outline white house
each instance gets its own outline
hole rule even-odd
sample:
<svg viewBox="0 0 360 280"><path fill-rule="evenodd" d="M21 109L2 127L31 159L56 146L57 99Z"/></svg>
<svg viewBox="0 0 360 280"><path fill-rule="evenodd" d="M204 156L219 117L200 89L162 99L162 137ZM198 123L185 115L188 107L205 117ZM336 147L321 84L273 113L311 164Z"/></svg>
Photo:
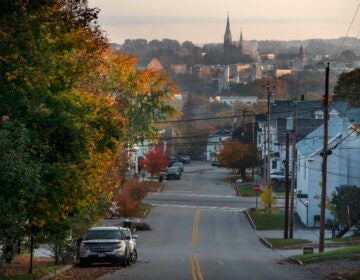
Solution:
<svg viewBox="0 0 360 280"><path fill-rule="evenodd" d="M217 96L214 98L210 98L210 102L216 102L225 104L230 106L234 106L236 102L241 102L250 105L258 103L258 97L256 96Z"/></svg>
<svg viewBox="0 0 360 280"><path fill-rule="evenodd" d="M231 139L232 135L232 133L231 129L224 128L224 129L217 130L217 131L211 134L209 134L207 144L206 153L205 157L207 161L213 161L218 158L217 157L226 142Z"/></svg>
<svg viewBox="0 0 360 280"><path fill-rule="evenodd" d="M302 140L297 143L297 190L296 211L304 224L311 227L319 225L320 206L322 175L322 165L323 159L321 155L323 151L323 146L324 126L322 125L309 134ZM329 120L328 131L328 145L327 170L327 196L330 200L332 193L337 190L334 188L344 185L355 185L360 186L360 179L359 172L360 162L358 156L360 152L360 138L354 130L352 124L347 117L334 117ZM334 218L327 209L325 220Z"/></svg>

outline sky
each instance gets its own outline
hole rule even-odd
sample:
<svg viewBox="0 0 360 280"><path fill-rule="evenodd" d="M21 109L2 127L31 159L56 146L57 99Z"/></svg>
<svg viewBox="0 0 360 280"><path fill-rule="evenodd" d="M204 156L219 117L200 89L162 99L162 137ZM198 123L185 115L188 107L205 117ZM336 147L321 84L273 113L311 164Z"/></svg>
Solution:
<svg viewBox="0 0 360 280"><path fill-rule="evenodd" d="M216 43L222 43L225 30L227 16L230 16L230 27L233 40L238 42L242 30L244 40L295 40L318 39L334 39L346 36L359 37L360 27L360 11L358 11L360 0L88 0L89 7L98 7L100 10L98 22L107 35L111 42L122 44L125 39L145 39L149 41L154 39L161 40L165 38L176 40L181 43L188 40L195 44Z"/></svg>

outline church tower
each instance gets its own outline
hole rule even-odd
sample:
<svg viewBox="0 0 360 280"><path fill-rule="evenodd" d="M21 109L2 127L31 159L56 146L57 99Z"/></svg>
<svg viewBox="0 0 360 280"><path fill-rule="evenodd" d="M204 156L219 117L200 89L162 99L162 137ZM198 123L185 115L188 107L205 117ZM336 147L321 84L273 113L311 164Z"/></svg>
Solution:
<svg viewBox="0 0 360 280"><path fill-rule="evenodd" d="M232 37L230 29L230 25L229 16L228 14L226 28L224 36L224 53L228 53L230 49L231 51L232 45Z"/></svg>
<svg viewBox="0 0 360 280"><path fill-rule="evenodd" d="M240 38L238 48L240 53L242 54L243 52L243 37L242 30L241 28Z"/></svg>

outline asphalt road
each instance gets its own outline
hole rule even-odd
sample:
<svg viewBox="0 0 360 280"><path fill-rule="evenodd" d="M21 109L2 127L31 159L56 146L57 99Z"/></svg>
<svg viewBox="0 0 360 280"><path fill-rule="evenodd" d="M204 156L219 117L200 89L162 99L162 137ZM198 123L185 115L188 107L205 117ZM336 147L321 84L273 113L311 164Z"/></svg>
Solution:
<svg viewBox="0 0 360 280"><path fill-rule="evenodd" d="M249 224L243 210L249 207L254 207L255 199L241 198L237 197L233 186L224 180L226 176L226 170L222 168L212 168L207 164L193 163L185 166L185 171L180 181L169 181L161 193L153 193L144 198L146 202L151 203L153 207L149 215L144 221L152 227L152 231L139 231L138 248L139 256L138 263L126 268L121 268L115 273L101 278L102 280L117 279L157 279L191 279L195 280L212 279L317 279L297 265L285 263L283 258L274 251L262 246Z"/></svg>

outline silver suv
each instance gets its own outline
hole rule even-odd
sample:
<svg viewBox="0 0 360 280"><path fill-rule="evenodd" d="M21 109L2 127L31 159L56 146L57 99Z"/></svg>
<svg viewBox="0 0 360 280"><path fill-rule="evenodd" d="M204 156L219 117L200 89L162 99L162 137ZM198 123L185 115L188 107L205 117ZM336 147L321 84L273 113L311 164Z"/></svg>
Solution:
<svg viewBox="0 0 360 280"><path fill-rule="evenodd" d="M84 238L80 243L79 254L80 266L86 266L90 265L95 262L110 262L116 264L120 264L125 267L131 263L130 256L130 250L129 243L126 239L126 234L124 230L120 228L115 226L109 227L93 227L88 230Z"/></svg>
<svg viewBox="0 0 360 280"><path fill-rule="evenodd" d="M128 228L121 228L124 230L126 237L127 242L128 240L130 251L130 256L131 262L135 263L137 260L137 255L138 257L137 250L137 245L136 240L138 237L138 235L136 234L132 234L131 230Z"/></svg>

